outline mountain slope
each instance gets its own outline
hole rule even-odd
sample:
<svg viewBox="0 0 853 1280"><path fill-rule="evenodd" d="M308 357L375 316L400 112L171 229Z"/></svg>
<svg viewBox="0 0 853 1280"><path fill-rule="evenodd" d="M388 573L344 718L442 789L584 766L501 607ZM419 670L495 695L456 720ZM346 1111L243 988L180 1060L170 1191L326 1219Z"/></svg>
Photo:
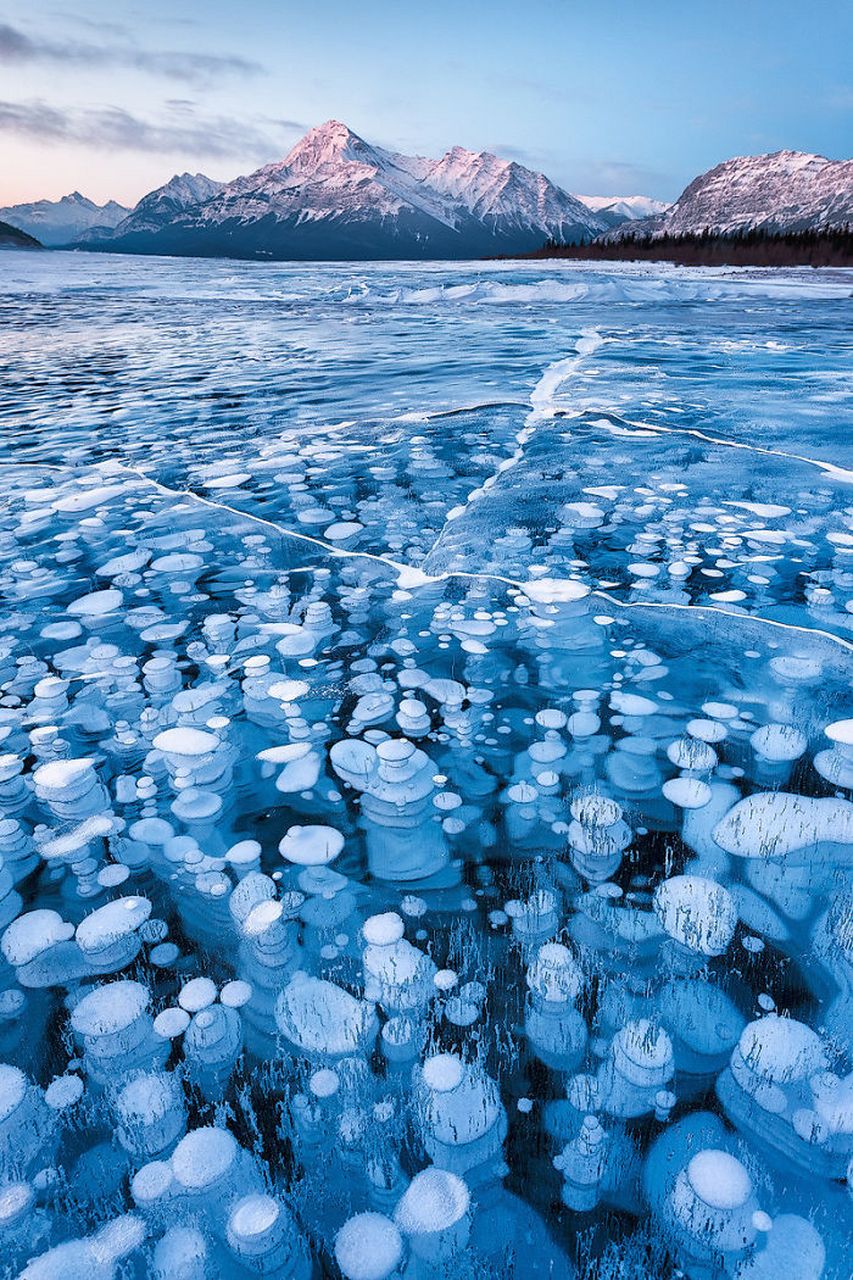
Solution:
<svg viewBox="0 0 853 1280"><path fill-rule="evenodd" d="M16 227L11 225L4 221L0 221L0 249L15 249L19 248L34 249L40 249L44 247L38 240Z"/></svg>
<svg viewBox="0 0 853 1280"><path fill-rule="evenodd" d="M458 202L472 215L498 235L527 234L533 227L547 239L562 240L587 238L592 222L588 210L577 198L561 190L545 177L514 162L508 162L488 153L476 153L455 146L424 173L422 184Z"/></svg>
<svg viewBox="0 0 853 1280"><path fill-rule="evenodd" d="M98 226L114 228L130 211L113 200L100 206L75 191L57 201L44 200L0 208L0 218L40 240L42 244L50 246L67 244L77 239L92 227Z"/></svg>
<svg viewBox="0 0 853 1280"><path fill-rule="evenodd" d="M438 161L395 154L371 145L338 121L331 121L308 132L283 160L239 178L176 209L165 206L163 195L170 185L146 197L111 234L87 238L89 246L113 250L301 260L326 259L464 258L534 248L549 239L589 240L609 224L539 174L486 153L472 153L456 147Z"/></svg>
<svg viewBox="0 0 853 1280"><path fill-rule="evenodd" d="M732 158L694 179L666 214L618 228L610 233L611 237L700 234L707 228L712 234L727 235L740 231L763 229L772 232L789 232L842 226L853 221L853 161L833 161L821 156L790 151L781 151L766 155Z"/></svg>

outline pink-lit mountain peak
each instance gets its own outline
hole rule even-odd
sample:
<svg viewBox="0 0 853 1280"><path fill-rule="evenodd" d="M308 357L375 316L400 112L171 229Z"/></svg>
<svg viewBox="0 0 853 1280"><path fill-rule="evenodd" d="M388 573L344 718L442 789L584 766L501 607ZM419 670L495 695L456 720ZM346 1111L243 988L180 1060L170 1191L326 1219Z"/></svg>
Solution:
<svg viewBox="0 0 853 1280"><path fill-rule="evenodd" d="M381 164L386 155L369 144L341 121L330 120L310 129L294 146L281 163L282 168L292 172L314 173L330 167L336 167L348 162L372 165Z"/></svg>

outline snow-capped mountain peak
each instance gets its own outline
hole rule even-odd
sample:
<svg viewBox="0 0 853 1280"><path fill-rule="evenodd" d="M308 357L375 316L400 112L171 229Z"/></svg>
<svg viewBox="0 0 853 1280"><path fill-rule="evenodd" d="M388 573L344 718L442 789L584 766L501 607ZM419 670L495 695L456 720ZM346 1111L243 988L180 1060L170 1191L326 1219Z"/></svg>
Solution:
<svg viewBox="0 0 853 1280"><path fill-rule="evenodd" d="M113 240L129 235L157 233L187 211L199 207L223 190L224 184L199 173L184 172L173 176L168 182L145 195L109 232L105 232L103 227L97 226L80 236L80 244L106 246Z"/></svg>
<svg viewBox="0 0 853 1280"><path fill-rule="evenodd" d="M457 146L452 148L429 169L424 179L432 188L461 199L470 208L486 193L495 189L496 185L505 181L512 164L488 152L474 152Z"/></svg>
<svg viewBox="0 0 853 1280"><path fill-rule="evenodd" d="M602 224L579 200L553 184L545 175L531 170L515 161L508 161L488 152L473 152L460 147L453 147L429 169L423 180L429 187L460 202L471 213L483 220L501 221L518 226L527 225L540 227L546 239L568 239L570 228L585 228L593 233Z"/></svg>
<svg viewBox="0 0 853 1280"><path fill-rule="evenodd" d="M853 221L853 160L835 161L819 155L785 150L767 154L735 157L721 163L694 179L665 214L649 221L649 234L699 234L707 228L714 234L728 235L743 231L762 229L772 232L785 232L838 226ZM647 230L643 223L631 228L621 228L613 234L618 237Z"/></svg>
<svg viewBox="0 0 853 1280"><path fill-rule="evenodd" d="M220 192L226 184L213 180L200 173L193 174L185 172L173 176L166 184L145 196L135 208L139 209L141 205L168 201L176 208L188 208L203 202Z"/></svg>
<svg viewBox="0 0 853 1280"><path fill-rule="evenodd" d="M380 153L341 121L330 120L311 129L294 145L280 166L293 174L311 175L345 163L355 163L373 165L381 162Z"/></svg>

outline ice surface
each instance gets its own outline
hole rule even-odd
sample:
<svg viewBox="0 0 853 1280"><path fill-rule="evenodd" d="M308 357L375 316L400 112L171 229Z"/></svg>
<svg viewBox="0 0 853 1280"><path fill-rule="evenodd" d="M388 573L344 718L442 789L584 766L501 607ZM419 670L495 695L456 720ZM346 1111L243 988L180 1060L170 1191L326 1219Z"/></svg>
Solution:
<svg viewBox="0 0 853 1280"><path fill-rule="evenodd" d="M0 1251L9 1276L296 1276L609 1279L651 1273L663 1280L845 1280L853 1127L853 606L853 453L848 273L738 272L553 264L279 266L55 254L4 263L3 304L27 323L3 331L0 700Z"/></svg>

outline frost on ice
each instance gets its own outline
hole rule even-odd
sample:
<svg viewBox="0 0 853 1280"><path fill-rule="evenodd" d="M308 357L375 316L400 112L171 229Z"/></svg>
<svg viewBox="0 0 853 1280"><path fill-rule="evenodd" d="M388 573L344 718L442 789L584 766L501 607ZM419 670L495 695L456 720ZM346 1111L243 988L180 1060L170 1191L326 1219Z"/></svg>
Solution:
<svg viewBox="0 0 853 1280"><path fill-rule="evenodd" d="M846 477L783 445L732 457L717 428L645 385L615 338L583 323L522 405L491 403L445 416L349 421L316 433L284 424L253 434L180 429L104 459L85 438L68 466L35 458L4 467L0 578L6 606L0 629L0 1271L33 1280L338 1276L353 1280L525 1277L847 1280L853 1173L853 725L850 694L853 492ZM565 297L493 279L464 295L484 306L501 301L514 323L533 299L568 323ZM588 275L576 287L634 317L655 282ZM684 275L671 286L679 305L726 307L726 285ZM334 304L357 319L376 284ZM422 307L400 284L382 307Z"/></svg>

